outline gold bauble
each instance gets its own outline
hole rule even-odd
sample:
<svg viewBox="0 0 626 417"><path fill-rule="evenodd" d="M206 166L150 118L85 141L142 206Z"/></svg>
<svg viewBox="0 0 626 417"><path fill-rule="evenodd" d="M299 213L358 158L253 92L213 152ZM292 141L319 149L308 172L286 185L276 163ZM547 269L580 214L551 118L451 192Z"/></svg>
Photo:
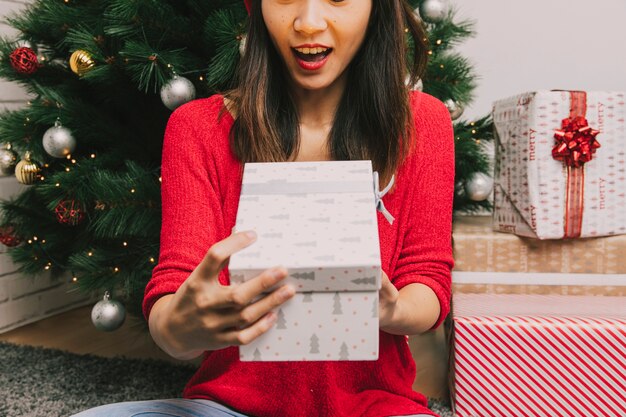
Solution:
<svg viewBox="0 0 626 417"><path fill-rule="evenodd" d="M81 76L90 71L94 67L95 63L91 55L88 51L82 50L77 50L72 53L69 61L70 67L73 72L80 76Z"/></svg>
<svg viewBox="0 0 626 417"><path fill-rule="evenodd" d="M30 154L31 153L27 152L24 158L16 165L15 172L16 177L17 181L21 183L26 185L30 185L34 184L36 180L41 169L36 163L30 160Z"/></svg>

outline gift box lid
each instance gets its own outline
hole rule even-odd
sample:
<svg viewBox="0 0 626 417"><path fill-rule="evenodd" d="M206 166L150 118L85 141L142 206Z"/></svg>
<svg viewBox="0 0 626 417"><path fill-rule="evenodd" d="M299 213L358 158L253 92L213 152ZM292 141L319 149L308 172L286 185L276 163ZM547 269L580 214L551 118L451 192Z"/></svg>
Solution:
<svg viewBox="0 0 626 417"><path fill-rule="evenodd" d="M279 265L286 267L290 273L285 282L291 282L298 291L353 291L376 290L380 288L381 263L376 208L376 195L371 161L318 161L310 162L245 163L235 230L256 230L258 238L256 242L231 256L229 267L231 282L238 283L254 277L266 269Z"/></svg>

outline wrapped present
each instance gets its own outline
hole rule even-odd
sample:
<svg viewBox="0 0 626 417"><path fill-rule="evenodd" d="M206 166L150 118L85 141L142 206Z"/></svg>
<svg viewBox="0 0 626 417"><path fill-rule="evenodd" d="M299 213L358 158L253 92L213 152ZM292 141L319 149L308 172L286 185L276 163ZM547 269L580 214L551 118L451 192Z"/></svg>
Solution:
<svg viewBox="0 0 626 417"><path fill-rule="evenodd" d="M510 274L518 277L466 272L453 275L455 286L453 298L453 334L450 388L457 417L482 416L506 417L521 415L529 415L542 417L587 415L602 416L626 416L626 405L623 394L626 389L626 305L623 294L626 287L626 276L619 273L602 277L570 274L544 274L550 276L530 279L528 274ZM559 291L545 290L546 287L577 288L564 295Z"/></svg>
<svg viewBox="0 0 626 417"><path fill-rule="evenodd" d="M493 114L496 140L495 195L494 226L496 230L541 239L552 239L605 236L626 233L626 173L626 104L623 92L537 91L494 102Z"/></svg>
<svg viewBox="0 0 626 417"><path fill-rule="evenodd" d="M493 232L493 219L488 216L460 216L455 219L453 227L455 258L455 271L478 272L528 273L532 275L547 273L610 274L626 274L626 235L583 239L541 240L504 233Z"/></svg>
<svg viewBox="0 0 626 417"><path fill-rule="evenodd" d="M248 163L244 168L242 187L235 228L239 230L257 230L257 242L231 256L229 267L231 282L241 283L276 265L287 267L289 274L282 284L292 283L298 294L277 311L278 321L272 329L252 343L240 348L241 360L261 361L308 360L376 360L378 356L378 291L381 285L381 263L376 208L392 220L391 215L385 210L381 199L386 190L378 192L378 176L372 169L371 161L322 161L314 162Z"/></svg>

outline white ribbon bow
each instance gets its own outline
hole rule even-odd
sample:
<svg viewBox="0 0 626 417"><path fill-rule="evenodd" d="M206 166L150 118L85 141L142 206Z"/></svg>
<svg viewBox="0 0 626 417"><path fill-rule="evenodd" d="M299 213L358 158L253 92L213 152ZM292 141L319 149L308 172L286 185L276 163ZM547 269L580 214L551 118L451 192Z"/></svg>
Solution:
<svg viewBox="0 0 626 417"><path fill-rule="evenodd" d="M379 175L377 171L373 171L374 186L374 190L376 202L376 209L381 212L391 225L395 219L389 212L384 205L382 198L390 189L394 185L395 175L392 175L391 179L389 183L383 191L379 191Z"/></svg>

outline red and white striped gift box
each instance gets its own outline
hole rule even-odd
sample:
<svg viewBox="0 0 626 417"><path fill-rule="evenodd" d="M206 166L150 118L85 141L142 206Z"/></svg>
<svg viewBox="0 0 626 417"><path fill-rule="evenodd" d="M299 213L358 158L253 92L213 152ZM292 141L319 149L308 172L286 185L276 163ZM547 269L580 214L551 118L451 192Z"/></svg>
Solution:
<svg viewBox="0 0 626 417"><path fill-rule="evenodd" d="M457 417L508 417L603 416L626 417L626 301L624 297L509 294L458 294L454 293L454 317L452 393ZM614 275L613 280L620 280L620 276Z"/></svg>

